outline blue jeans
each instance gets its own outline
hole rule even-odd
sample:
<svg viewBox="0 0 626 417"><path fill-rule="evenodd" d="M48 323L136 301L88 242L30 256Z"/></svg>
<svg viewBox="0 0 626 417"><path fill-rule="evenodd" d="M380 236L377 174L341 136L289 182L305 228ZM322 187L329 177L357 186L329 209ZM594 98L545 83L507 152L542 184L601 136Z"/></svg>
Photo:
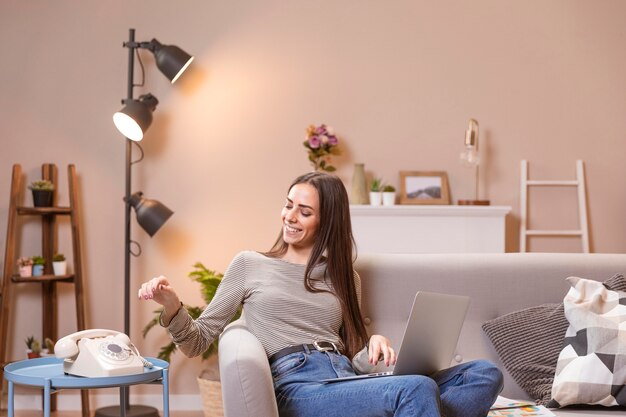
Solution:
<svg viewBox="0 0 626 417"><path fill-rule="evenodd" d="M325 384L318 382L323 379L356 374L348 358L340 354L332 352L299 352L284 356L272 364L271 369L280 417L346 417L350 416L371 417L393 416L400 417L485 417L502 388L502 373L488 361L475 361L462 364L439 372L429 377L418 375L394 376L356 380Z"/></svg>

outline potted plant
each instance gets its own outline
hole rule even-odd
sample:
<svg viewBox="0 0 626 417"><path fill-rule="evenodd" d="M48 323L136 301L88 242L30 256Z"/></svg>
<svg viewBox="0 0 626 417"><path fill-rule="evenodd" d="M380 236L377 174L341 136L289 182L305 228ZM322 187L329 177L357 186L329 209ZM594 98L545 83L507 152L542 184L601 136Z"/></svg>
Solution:
<svg viewBox="0 0 626 417"><path fill-rule="evenodd" d="M51 181L47 180L38 180L31 183L28 188L31 189L33 196L33 202L35 207L49 207L52 205L54 185Z"/></svg>
<svg viewBox="0 0 626 417"><path fill-rule="evenodd" d="M376 177L372 181L370 187L370 205L375 206L380 206L382 202L382 190L384 186L383 181L382 183L382 178Z"/></svg>
<svg viewBox="0 0 626 417"><path fill-rule="evenodd" d="M17 259L17 264L20 277L28 277L32 276L32 270L33 262L31 258L25 257L21 257Z"/></svg>
<svg viewBox="0 0 626 417"><path fill-rule="evenodd" d="M52 339L48 338L45 338L44 341L45 348L41 350L41 356L43 357L50 356L54 356L54 347L55 343Z"/></svg>
<svg viewBox="0 0 626 417"><path fill-rule="evenodd" d="M193 264L194 269L187 276L201 285L200 289L205 306L197 306L183 305L193 319L197 319L214 297L217 289L224 275L208 269L200 262ZM218 416L222 416L221 385L219 381L219 373L217 372L204 372L197 379L200 391L203 398L204 411L205 417ZM170 363L172 354L177 350L175 343L171 342L161 347L157 357ZM159 324L159 318L163 309L155 310L156 316L142 329L144 338L150 330ZM202 355L202 360L207 360L212 354L217 353L218 343L217 338L207 349ZM231 321L238 319L241 314L240 308ZM206 375L210 375L207 379Z"/></svg>
<svg viewBox="0 0 626 417"><path fill-rule="evenodd" d="M34 336L29 336L25 341L27 347L26 352L29 359L37 358L41 356L41 350L42 350L40 341L35 338Z"/></svg>
<svg viewBox="0 0 626 417"><path fill-rule="evenodd" d="M53 267L54 275L65 275L67 272L67 263L64 254L60 253L56 253L53 257Z"/></svg>
<svg viewBox="0 0 626 417"><path fill-rule="evenodd" d="M36 255L38 256L33 256L31 259L33 263L33 268L32 275L35 276L42 276L45 263L45 259L41 256Z"/></svg>
<svg viewBox="0 0 626 417"><path fill-rule="evenodd" d="M382 204L385 206L390 206L395 205L395 198L396 196L395 189L396 188L391 185L385 185L382 190Z"/></svg>
<svg viewBox="0 0 626 417"><path fill-rule="evenodd" d="M307 150L308 154L308 158L315 171L335 172L336 168L330 164L330 159L332 155L340 155L340 151L338 147L339 142L333 128L324 124L317 126L310 124L306 130L306 137L303 145Z"/></svg>

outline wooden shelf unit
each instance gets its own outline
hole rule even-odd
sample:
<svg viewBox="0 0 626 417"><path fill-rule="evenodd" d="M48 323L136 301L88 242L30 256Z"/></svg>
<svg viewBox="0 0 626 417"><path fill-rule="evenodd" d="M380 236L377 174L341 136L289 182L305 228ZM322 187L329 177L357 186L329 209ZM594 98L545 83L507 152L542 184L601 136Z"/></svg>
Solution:
<svg viewBox="0 0 626 417"><path fill-rule="evenodd" d="M8 217L8 221L3 276L0 282L0 378L2 380L6 359L8 341L14 339L8 333L8 326L12 310L19 310L19 301L11 296L11 285L41 284L42 312L42 328L41 341L47 338L58 340L57 283L74 283L77 324L77 331L86 329L82 270L81 235L80 231L81 219L79 207L75 165L68 165L69 207L57 206L57 167L53 164L42 164L42 179L50 180L54 184L53 203L52 207L38 207L18 206L23 189L21 165L13 165ZM21 277L15 273L18 225L20 216L39 216L41 220L42 255L46 260L43 276ZM58 216L68 216L70 220L72 241L72 274L53 275L52 259L57 250L57 224L56 220ZM81 391L82 412L83 417L89 417L89 402L88 391ZM52 410L56 409L55 401L52 402Z"/></svg>

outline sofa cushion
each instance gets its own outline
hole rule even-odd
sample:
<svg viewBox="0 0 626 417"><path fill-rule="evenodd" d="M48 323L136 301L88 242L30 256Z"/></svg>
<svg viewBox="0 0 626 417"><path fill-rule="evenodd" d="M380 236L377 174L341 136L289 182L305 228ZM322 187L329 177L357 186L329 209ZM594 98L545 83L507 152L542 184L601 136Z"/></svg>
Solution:
<svg viewBox="0 0 626 417"><path fill-rule="evenodd" d="M574 404L597 404L607 406L626 405L626 292L611 290L596 281L571 276L568 281L572 287L564 298L564 312L569 324L565 335L564 346L559 355L552 390L553 402L550 406L564 406Z"/></svg>
<svg viewBox="0 0 626 417"><path fill-rule="evenodd" d="M565 319L563 302L554 304L544 304L516 311L485 322L482 327L484 331L492 343L504 366L518 385L532 398L540 404L547 405L551 399L551 393L558 356L563 346L563 338L569 322ZM626 291L626 281L620 273L603 282L606 287L616 290Z"/></svg>
<svg viewBox="0 0 626 417"><path fill-rule="evenodd" d="M532 398L544 405L550 400L554 374L558 355L563 345L563 337L568 325L563 313L563 304L544 304L510 313L484 323L483 329L491 341L502 362L507 370L520 387Z"/></svg>

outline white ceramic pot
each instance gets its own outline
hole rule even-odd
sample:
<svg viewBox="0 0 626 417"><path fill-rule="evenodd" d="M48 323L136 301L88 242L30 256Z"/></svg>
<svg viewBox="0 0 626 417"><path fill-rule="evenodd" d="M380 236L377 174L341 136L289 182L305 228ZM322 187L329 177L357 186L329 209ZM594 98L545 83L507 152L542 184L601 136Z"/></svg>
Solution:
<svg viewBox="0 0 626 417"><path fill-rule="evenodd" d="M369 193L370 201L370 205L375 206L380 206L382 203L382 192L371 192Z"/></svg>
<svg viewBox="0 0 626 417"><path fill-rule="evenodd" d="M383 192L382 195L382 204L385 206L391 206L395 205L396 192Z"/></svg>
<svg viewBox="0 0 626 417"><path fill-rule="evenodd" d="M67 262L65 261L57 261L53 262L53 267L54 275L65 275L67 272Z"/></svg>

